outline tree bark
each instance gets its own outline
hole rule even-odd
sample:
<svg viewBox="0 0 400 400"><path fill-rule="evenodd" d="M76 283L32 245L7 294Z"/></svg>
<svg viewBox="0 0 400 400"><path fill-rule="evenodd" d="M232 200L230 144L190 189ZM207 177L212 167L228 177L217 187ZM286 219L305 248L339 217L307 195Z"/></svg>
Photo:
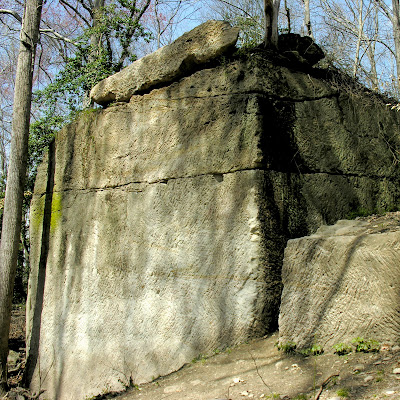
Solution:
<svg viewBox="0 0 400 400"><path fill-rule="evenodd" d="M393 10L392 21L394 38L395 46L396 67L397 77L397 89L400 90L400 11L399 0L392 0L392 12Z"/></svg>
<svg viewBox="0 0 400 400"><path fill-rule="evenodd" d="M310 9L310 0L304 0L304 22L306 29L306 35L312 38L313 38L312 28L311 24Z"/></svg>
<svg viewBox="0 0 400 400"><path fill-rule="evenodd" d="M0 395L4 394L7 389L7 369L8 343L10 324L13 289L15 277L21 225L23 193L26 174L27 156L33 76L34 57L38 40L42 5L42 0L26 0L23 21L20 36L20 46L17 67L13 110L11 147L5 199L0 250Z"/></svg>
<svg viewBox="0 0 400 400"><path fill-rule="evenodd" d="M361 43L363 38L364 26L363 11L364 5L363 0L359 0L358 7L359 5L358 14L358 26L357 37L356 50L354 59L353 72L353 77L356 77L357 75L360 62L360 55Z"/></svg>
<svg viewBox="0 0 400 400"><path fill-rule="evenodd" d="M265 24L264 43L265 47L269 47L276 48L278 47L278 16L279 12L280 0L264 0L264 10Z"/></svg>
<svg viewBox="0 0 400 400"><path fill-rule="evenodd" d="M90 46L89 63L93 62L98 58L102 48L102 33L95 30L101 22L103 10L105 4L105 0L95 0L91 11L93 16L93 21L92 25L93 31L90 37ZM90 98L90 88L84 93L83 104L83 108L89 108L93 107L93 103Z"/></svg>
<svg viewBox="0 0 400 400"><path fill-rule="evenodd" d="M371 73L370 71L371 79L370 77L372 89L379 92L379 82L375 55L376 43L377 38L378 40L379 24L379 10L376 2L374 5L374 35L368 48L368 56L371 67Z"/></svg>

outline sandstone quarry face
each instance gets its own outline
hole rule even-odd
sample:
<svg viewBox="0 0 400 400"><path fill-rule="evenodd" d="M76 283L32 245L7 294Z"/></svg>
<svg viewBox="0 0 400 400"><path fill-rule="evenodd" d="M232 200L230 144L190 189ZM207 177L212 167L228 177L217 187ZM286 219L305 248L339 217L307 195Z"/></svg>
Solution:
<svg viewBox="0 0 400 400"><path fill-rule="evenodd" d="M310 348L315 344L322 345L326 351L333 351L333 346L340 343L350 344L353 339L359 337L397 344L400 336L400 308L399 304L400 282L400 212L352 221L342 220L331 226L323 226L313 235L297 239L289 240L285 253L282 275L284 285L279 320L279 333L281 343L293 342L300 348Z"/></svg>
<svg viewBox="0 0 400 400"><path fill-rule="evenodd" d="M222 21L208 21L183 35L171 44L161 48L155 52L140 59L119 72L103 80L94 87L90 94L91 99L99 104L105 104L115 101L120 102L129 101L130 97L135 94L166 82L170 82L190 72L195 66L203 64L233 48L237 42L239 31L238 27L231 27L229 23Z"/></svg>
<svg viewBox="0 0 400 400"><path fill-rule="evenodd" d="M393 161L393 149L400 149L399 116L375 96L360 90L342 88L323 71L298 72L270 62L261 55L253 54L213 68L204 69L145 94L132 96L129 102L82 114L80 118L59 132L47 158L39 168L31 209L31 272L27 310L28 351L27 376L33 390L46 389L46 399L77 400L96 395L106 390L119 390L131 382L145 382L174 371L197 356L262 335L277 328L281 287L281 269L284 249L288 239L308 235L325 223L333 223L359 207L370 209L398 204L399 196L399 168Z"/></svg>

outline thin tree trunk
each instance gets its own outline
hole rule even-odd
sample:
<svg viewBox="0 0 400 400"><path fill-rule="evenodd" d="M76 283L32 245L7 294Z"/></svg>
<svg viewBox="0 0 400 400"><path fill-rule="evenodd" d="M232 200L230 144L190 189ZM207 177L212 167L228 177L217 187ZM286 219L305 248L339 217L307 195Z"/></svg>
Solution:
<svg viewBox="0 0 400 400"><path fill-rule="evenodd" d="M313 38L312 28L311 26L310 7L310 0L304 0L304 22L306 29L306 35L312 38Z"/></svg>
<svg viewBox="0 0 400 400"><path fill-rule="evenodd" d="M159 2L160 1L156 0L154 6L154 10L157 26L157 35L156 39L157 43L157 48L158 50L161 46L161 23L160 18L158 14L158 6Z"/></svg>
<svg viewBox="0 0 400 400"><path fill-rule="evenodd" d="M363 9L364 5L363 0L359 0L358 19L358 26L357 39L355 57L354 56L353 76L356 77L357 75L358 69L360 61L360 55L361 43L363 35L364 26L363 17Z"/></svg>
<svg viewBox="0 0 400 400"><path fill-rule="evenodd" d="M264 46L268 47L278 48L278 19L280 0L264 0L264 15L265 21Z"/></svg>
<svg viewBox="0 0 400 400"><path fill-rule="evenodd" d="M373 38L370 43L368 49L368 56L371 67L371 83L373 90L379 91L379 81L377 71L376 60L375 56L376 42L378 36L379 28L379 11L378 6L375 2L374 7L374 34Z"/></svg>
<svg viewBox="0 0 400 400"><path fill-rule="evenodd" d="M105 4L105 0L95 0L94 2L92 11L93 15L93 25L92 27L94 31L90 37L90 44L89 63L93 62L99 57L102 45L101 33L96 30L101 20L103 9ZM93 107L93 102L90 98L90 92L91 88L88 88L84 94L83 102L83 108L88 108Z"/></svg>
<svg viewBox="0 0 400 400"><path fill-rule="evenodd" d="M287 21L287 33L291 33L291 24L290 9L289 9L287 4L287 0L285 0L284 4L285 10Z"/></svg>
<svg viewBox="0 0 400 400"><path fill-rule="evenodd" d="M392 21L394 38L395 46L395 56L396 60L397 78L397 87L400 91L400 11L399 0L392 0L392 12L393 10Z"/></svg>
<svg viewBox="0 0 400 400"><path fill-rule="evenodd" d="M5 199L0 250L0 395L4 394L7 388L7 370L8 342L10 325L12 298L20 236L23 194L26 172L32 86L34 59L39 32L42 4L42 0L26 0L23 22L20 35L20 46L17 67L14 98L11 147Z"/></svg>

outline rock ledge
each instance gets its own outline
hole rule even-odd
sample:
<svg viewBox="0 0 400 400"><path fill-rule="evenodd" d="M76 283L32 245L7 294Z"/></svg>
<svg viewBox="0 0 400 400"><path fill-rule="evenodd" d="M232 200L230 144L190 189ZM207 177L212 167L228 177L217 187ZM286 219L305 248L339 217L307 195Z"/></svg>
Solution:
<svg viewBox="0 0 400 400"><path fill-rule="evenodd" d="M115 101L120 102L128 102L132 95L166 82L170 82L186 74L198 65L203 64L224 53L237 44L239 28L230 26L228 22L211 20L204 23L183 35L171 44L159 49L155 52L142 58L115 74L99 82L91 91L90 96L93 101L101 105Z"/></svg>

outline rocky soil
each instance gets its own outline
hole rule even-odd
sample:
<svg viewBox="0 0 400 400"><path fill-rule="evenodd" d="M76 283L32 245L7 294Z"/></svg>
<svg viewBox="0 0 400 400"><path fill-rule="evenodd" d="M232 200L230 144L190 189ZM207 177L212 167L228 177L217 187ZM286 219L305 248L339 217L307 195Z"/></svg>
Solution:
<svg viewBox="0 0 400 400"><path fill-rule="evenodd" d="M177 372L148 384L134 387L117 397L121 400L157 400L161 399L176 400L190 399L195 400L237 400L249 398L258 399L318 399L322 400L359 399L400 399L400 346L381 345L380 353L353 353L343 356L332 354L305 357L298 354L288 355L278 351L275 345L278 335L274 334L269 336L235 348L226 350L209 358L202 357Z"/></svg>
<svg viewBox="0 0 400 400"><path fill-rule="evenodd" d="M9 361L9 385L12 387L16 387L19 385L22 378L23 369L25 364L25 305L14 305L12 312L10 332L9 347L10 350L8 359Z"/></svg>
<svg viewBox="0 0 400 400"><path fill-rule="evenodd" d="M286 354L278 350L275 344L279 335L274 334L231 349L226 349L209 357L201 356L180 370L166 377L158 379L151 383L130 388L124 393L104 394L96 399L105 399L116 398L120 400L181 400L185 399L196 400L239 400L248 398L259 399L312 399L329 400L353 399L378 400L382 399L395 400L400 399L400 347L383 344L379 353L353 353L343 356L332 354L305 357L298 354ZM13 310L10 343L11 355L16 356L9 382L13 389L8 398L26 399L33 395L18 388L21 379L24 363L25 310L23 306L15 306Z"/></svg>

